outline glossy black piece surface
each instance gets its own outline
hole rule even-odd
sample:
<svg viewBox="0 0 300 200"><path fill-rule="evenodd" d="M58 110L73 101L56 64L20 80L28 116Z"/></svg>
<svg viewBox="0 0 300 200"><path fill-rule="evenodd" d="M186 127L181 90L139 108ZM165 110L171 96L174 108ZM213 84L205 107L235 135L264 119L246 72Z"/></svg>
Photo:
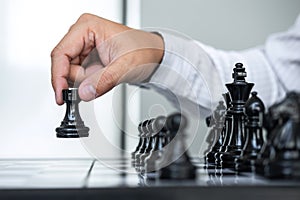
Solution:
<svg viewBox="0 0 300 200"><path fill-rule="evenodd" d="M255 163L257 159L259 153L264 143L263 132L263 118L265 110L265 106L261 99L257 96L257 92L251 92L251 98L246 102L245 107L245 113L247 117L245 124L245 129L246 139L244 148L240 158L239 158L237 162L236 167L238 171L255 172Z"/></svg>
<svg viewBox="0 0 300 200"><path fill-rule="evenodd" d="M268 137L269 141L261 155L260 159L259 159L257 164L258 172L268 177L273 178L289 178L300 179L300 93L291 92L287 94L285 99L269 108L268 116L269 120L267 121L273 121L273 128L267 127L269 128Z"/></svg>
<svg viewBox="0 0 300 200"><path fill-rule="evenodd" d="M216 161L215 155L220 149L224 141L225 136L223 131L224 127L226 108L223 101L220 101L216 109L211 117L213 122L214 123L209 123L212 127L209 132L209 138L212 138L211 141L206 141L210 144L208 148L208 152L204 152L205 156L205 161L206 161L208 165L215 165L215 159Z"/></svg>
<svg viewBox="0 0 300 200"><path fill-rule="evenodd" d="M182 180L195 179L196 175L196 168L192 163L188 154L186 151L185 140L185 129L187 125L187 119L181 113L176 113L168 116L166 123L168 131L171 136L171 140L168 146L163 152L158 165L160 167L159 174L159 179Z"/></svg>
<svg viewBox="0 0 300 200"><path fill-rule="evenodd" d="M80 99L77 88L68 88L70 89L65 89L62 91L63 99L66 105L66 111L65 116L60 126L56 128L56 136L59 138L71 138L88 137L89 133L89 128L85 126L83 121L81 118L79 111L79 104L81 100Z"/></svg>
<svg viewBox="0 0 300 200"><path fill-rule="evenodd" d="M232 125L230 133L228 129L227 134L230 134L230 138L228 143L224 151L220 153L220 161L219 163L221 167L234 168L236 163L235 161L240 157L243 151L245 140L245 134L244 125L246 116L244 112L245 110L245 104L249 97L252 88L255 84L246 82L245 78L247 75L242 63L237 63L234 68L232 76L233 82L225 85L230 93L231 101L231 108L227 111L232 117Z"/></svg>

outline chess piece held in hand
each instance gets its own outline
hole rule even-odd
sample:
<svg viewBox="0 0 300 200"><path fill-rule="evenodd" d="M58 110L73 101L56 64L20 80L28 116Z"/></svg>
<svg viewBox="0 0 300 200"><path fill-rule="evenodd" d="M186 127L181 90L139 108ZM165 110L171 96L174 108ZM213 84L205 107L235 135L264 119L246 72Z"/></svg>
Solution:
<svg viewBox="0 0 300 200"><path fill-rule="evenodd" d="M68 88L70 89L65 89L62 91L63 99L66 104L66 113L64 118L60 125L61 126L56 128L56 136L59 138L71 138L88 137L89 133L89 128L85 126L83 122L79 113L79 107L78 105L81 100L78 93L78 88Z"/></svg>

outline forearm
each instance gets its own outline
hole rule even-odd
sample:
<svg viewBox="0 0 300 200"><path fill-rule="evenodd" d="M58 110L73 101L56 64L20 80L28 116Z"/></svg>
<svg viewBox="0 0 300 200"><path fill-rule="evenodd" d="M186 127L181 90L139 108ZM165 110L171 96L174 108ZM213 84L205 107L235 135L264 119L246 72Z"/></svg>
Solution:
<svg viewBox="0 0 300 200"><path fill-rule="evenodd" d="M221 94L226 92L225 83L232 82L232 69L237 62L242 62L246 68L248 74L247 81L255 83L254 91L255 89L268 107L284 96L284 92L283 88L266 56L265 51L261 48L255 48L239 52L235 51L226 51L218 50L189 39L168 34L162 32L161 34L164 39L165 45L165 54L162 63L152 76L149 82L154 84L159 88L169 89L175 97L186 98L190 101L204 108L213 109L217 102L222 98Z"/></svg>

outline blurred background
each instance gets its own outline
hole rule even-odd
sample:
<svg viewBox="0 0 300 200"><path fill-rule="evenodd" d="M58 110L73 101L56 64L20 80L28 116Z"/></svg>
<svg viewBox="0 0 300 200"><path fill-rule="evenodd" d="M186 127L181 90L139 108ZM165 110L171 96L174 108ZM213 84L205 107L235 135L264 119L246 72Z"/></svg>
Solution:
<svg viewBox="0 0 300 200"><path fill-rule="evenodd" d="M75 139L65 140L56 138L55 128L60 125L65 113L65 106L58 107L54 100L54 96L51 84L51 64L50 55L51 51L67 32L71 25L75 23L78 18L81 14L86 12L93 13L118 22L122 23L123 6L121 0L112 0L108 1L102 0L47 0L43 1L35 0L2 0L0 3L0 14L1 34L0 38L1 48L0 60L1 64L0 83L1 91L1 109L0 157L87 157L89 155L82 145L80 139ZM111 104L112 94L108 94L95 103L100 105L99 109L102 114L103 124L109 133L115 132L117 129L113 122L111 114ZM118 140L118 134L109 134ZM87 121L86 125L90 125Z"/></svg>
<svg viewBox="0 0 300 200"><path fill-rule="evenodd" d="M150 0L84 0L0 0L0 23L1 27L0 36L0 88L1 92L0 109L0 158L54 158L61 157L66 158L98 156L118 156L124 147L126 153L130 153L137 144L137 131L136 127L141 120L160 115L166 115L175 111L172 105L162 96L153 91L138 88L134 86L122 85L94 101L87 103L80 103L82 117L86 125L91 128L90 137L83 139L56 139L55 128L60 125L65 113L65 106L56 106L50 79L50 52L82 13L89 12L120 23L124 23L135 28L156 27L173 29L216 48L238 50L252 47L263 44L269 34L285 30L293 23L300 11L300 0L294 0L202 0ZM197 129L192 125L199 120L189 119L190 123L187 132L196 132L196 138L192 138L192 144L190 150L193 154L200 154L205 147L206 128L202 121Z"/></svg>

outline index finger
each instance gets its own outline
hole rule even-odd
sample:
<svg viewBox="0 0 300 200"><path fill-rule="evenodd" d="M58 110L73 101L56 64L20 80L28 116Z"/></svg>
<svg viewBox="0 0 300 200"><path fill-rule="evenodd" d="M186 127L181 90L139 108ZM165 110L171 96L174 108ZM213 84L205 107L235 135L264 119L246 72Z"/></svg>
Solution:
<svg viewBox="0 0 300 200"><path fill-rule="evenodd" d="M72 59L73 59L81 55L90 49L94 46L94 42L93 35L90 34L86 28L83 27L74 29L75 24L65 36L53 50L51 53L51 63L52 85L55 93L57 105L58 104L60 105L63 104L62 94L61 96L62 89L68 88L68 80L70 69Z"/></svg>

